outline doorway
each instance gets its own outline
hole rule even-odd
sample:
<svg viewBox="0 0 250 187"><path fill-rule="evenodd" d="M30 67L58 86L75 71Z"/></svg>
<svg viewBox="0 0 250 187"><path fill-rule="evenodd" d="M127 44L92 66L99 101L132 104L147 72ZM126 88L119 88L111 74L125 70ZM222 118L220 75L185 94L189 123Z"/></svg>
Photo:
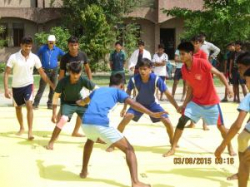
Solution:
<svg viewBox="0 0 250 187"><path fill-rule="evenodd" d="M174 60L175 54L175 29L173 28L161 28L160 31L160 43L164 44L165 46L165 52L167 53L170 60Z"/></svg>

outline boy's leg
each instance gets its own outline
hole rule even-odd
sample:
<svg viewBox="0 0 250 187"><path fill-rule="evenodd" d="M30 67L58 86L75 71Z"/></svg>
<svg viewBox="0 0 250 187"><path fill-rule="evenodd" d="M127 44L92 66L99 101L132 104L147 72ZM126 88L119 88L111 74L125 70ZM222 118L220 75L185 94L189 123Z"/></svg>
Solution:
<svg viewBox="0 0 250 187"><path fill-rule="evenodd" d="M83 152L82 169L80 175L81 178L86 178L88 174L88 165L89 161L93 148L94 142L92 140L88 139L87 140L84 147Z"/></svg>
<svg viewBox="0 0 250 187"><path fill-rule="evenodd" d="M209 130L208 126L205 121L206 120L202 119L203 123L203 130L205 131Z"/></svg>
<svg viewBox="0 0 250 187"><path fill-rule="evenodd" d="M82 121L80 117L78 115L77 117L74 130L73 129L72 136L75 137L84 137L84 135L80 134L79 131Z"/></svg>
<svg viewBox="0 0 250 187"><path fill-rule="evenodd" d="M132 187L150 187L150 185L146 184L143 183L139 181L138 177L137 166L137 161L135 153L133 148L127 140L126 138L122 138L122 139L112 145L114 146L121 150L121 151L125 153L126 157L126 161L129 168L132 182Z"/></svg>
<svg viewBox="0 0 250 187"><path fill-rule="evenodd" d="M238 175L238 186L241 187L247 187L249 175L250 165L250 150L249 148L243 153L239 168Z"/></svg>
<svg viewBox="0 0 250 187"><path fill-rule="evenodd" d="M120 123L117 128L121 133L123 132L126 126L134 117L134 115L130 113L126 113L124 117ZM113 145L109 146L106 150L108 152L112 152L114 150L114 146Z"/></svg>
<svg viewBox="0 0 250 187"><path fill-rule="evenodd" d="M181 101L184 101L186 94L186 82L187 81L183 80L183 89Z"/></svg>
<svg viewBox="0 0 250 187"><path fill-rule="evenodd" d="M34 109L37 109L39 104L42 97L47 84L42 78L40 78L39 85L39 87L36 95L34 101L33 105Z"/></svg>
<svg viewBox="0 0 250 187"><path fill-rule="evenodd" d="M28 140L33 140L34 138L32 133L33 123L33 110L32 101L28 101L26 102L27 114L28 130Z"/></svg>
<svg viewBox="0 0 250 187"><path fill-rule="evenodd" d="M63 126L67 123L68 119L68 117L66 116L61 116L61 117L60 121L59 121L54 129L53 134L52 132L52 136L47 146L46 145L46 149L51 150L53 150L53 146L60 133Z"/></svg>
<svg viewBox="0 0 250 187"><path fill-rule="evenodd" d="M178 83L179 83L179 80L174 80L173 84L172 93L173 98L174 97Z"/></svg>
<svg viewBox="0 0 250 187"><path fill-rule="evenodd" d="M224 125L218 124L217 126L223 138L224 139L228 131L228 129L226 129ZM231 144L231 142L227 145L228 147L228 151L230 156L235 156L238 154L235 153Z"/></svg>
<svg viewBox="0 0 250 187"><path fill-rule="evenodd" d="M169 138L169 139L171 146L173 142L174 130L170 120L168 119L170 118L162 118L161 120L164 125L166 128Z"/></svg>
<svg viewBox="0 0 250 187"><path fill-rule="evenodd" d="M15 107L16 115L17 119L20 126L20 128L18 132L15 134L19 135L22 135L23 134L25 129L24 130L23 119L22 110L22 106L17 106Z"/></svg>
<svg viewBox="0 0 250 187"><path fill-rule="evenodd" d="M243 95L246 96L247 94L246 84L241 84Z"/></svg>
<svg viewBox="0 0 250 187"><path fill-rule="evenodd" d="M189 118L184 115L182 115L179 119L179 121L177 127L176 127L173 139L173 143L171 149L167 152L164 154L163 153L163 157L167 157L175 154L175 151L177 147L178 142L183 132L185 126L189 119L190 121L190 118Z"/></svg>

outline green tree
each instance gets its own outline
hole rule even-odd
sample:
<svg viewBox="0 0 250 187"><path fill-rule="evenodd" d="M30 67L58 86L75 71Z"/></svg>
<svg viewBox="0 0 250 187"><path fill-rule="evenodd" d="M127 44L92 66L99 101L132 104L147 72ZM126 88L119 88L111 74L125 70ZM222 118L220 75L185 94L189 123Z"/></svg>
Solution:
<svg viewBox="0 0 250 187"><path fill-rule="evenodd" d="M66 51L68 50L67 41L70 36L70 34L68 30L61 27L52 27L49 33L44 32L40 32L35 34L35 40L39 46L40 45L47 44L47 39L49 35L55 35L56 37L56 46L57 46L63 50Z"/></svg>
<svg viewBox="0 0 250 187"><path fill-rule="evenodd" d="M0 37L0 48L1 48L5 45L7 41L3 39ZM5 32L5 28L1 26L0 27L0 35Z"/></svg>
<svg viewBox="0 0 250 187"><path fill-rule="evenodd" d="M205 33L207 36L207 40L213 42L223 50L228 43L234 41L238 40L245 41L250 39L250 24L249 26L250 18L250 5L249 0L233 0L229 1L225 0L204 0L204 6L202 10L197 10L193 11L188 9L176 7L170 10L163 10L166 14L172 16L184 19L184 29L183 38L189 38L201 32Z"/></svg>

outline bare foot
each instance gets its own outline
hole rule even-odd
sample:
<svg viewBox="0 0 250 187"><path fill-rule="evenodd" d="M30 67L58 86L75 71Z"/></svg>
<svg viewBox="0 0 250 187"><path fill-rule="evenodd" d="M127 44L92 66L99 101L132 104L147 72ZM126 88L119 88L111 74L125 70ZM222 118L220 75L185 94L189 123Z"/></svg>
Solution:
<svg viewBox="0 0 250 187"><path fill-rule="evenodd" d="M238 173L232 175L228 177L227 176L227 180L237 180L238 178Z"/></svg>
<svg viewBox="0 0 250 187"><path fill-rule="evenodd" d="M30 141L34 139L32 132L28 132L28 140L30 140Z"/></svg>
<svg viewBox="0 0 250 187"><path fill-rule="evenodd" d="M175 154L175 150L174 149L170 149L169 151L163 154L163 157L167 157L171 156Z"/></svg>
<svg viewBox="0 0 250 187"><path fill-rule="evenodd" d="M233 148L229 148L228 151L230 156L237 156L237 153L233 151L235 150L231 149Z"/></svg>
<svg viewBox="0 0 250 187"><path fill-rule="evenodd" d="M107 152L111 152L114 151L115 148L112 146L108 147L106 150Z"/></svg>
<svg viewBox="0 0 250 187"><path fill-rule="evenodd" d="M151 187L151 185L140 182L136 182L138 183L134 183L133 182L132 187Z"/></svg>
<svg viewBox="0 0 250 187"><path fill-rule="evenodd" d="M84 137L86 136L79 133L72 133L72 135L70 136L75 137Z"/></svg>
<svg viewBox="0 0 250 187"><path fill-rule="evenodd" d="M195 124L191 122L188 126L185 127L187 128L195 128Z"/></svg>
<svg viewBox="0 0 250 187"><path fill-rule="evenodd" d="M99 138L98 138L96 142L96 143L105 144L107 143L105 142Z"/></svg>
<svg viewBox="0 0 250 187"><path fill-rule="evenodd" d="M82 172L78 175L82 178L86 178L88 174L88 172Z"/></svg>
<svg viewBox="0 0 250 187"><path fill-rule="evenodd" d="M15 134L19 136L23 134L25 130L26 129L22 128Z"/></svg>
<svg viewBox="0 0 250 187"><path fill-rule="evenodd" d="M53 150L53 144L49 142L47 146L43 146L48 150Z"/></svg>
<svg viewBox="0 0 250 187"><path fill-rule="evenodd" d="M206 131L210 130L207 125L204 125L203 123L203 130Z"/></svg>

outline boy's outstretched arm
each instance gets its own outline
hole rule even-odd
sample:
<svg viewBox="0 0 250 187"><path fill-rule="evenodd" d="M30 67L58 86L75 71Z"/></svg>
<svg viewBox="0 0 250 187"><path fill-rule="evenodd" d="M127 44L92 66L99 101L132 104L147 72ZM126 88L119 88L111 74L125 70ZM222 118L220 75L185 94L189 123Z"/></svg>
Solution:
<svg viewBox="0 0 250 187"><path fill-rule="evenodd" d="M129 105L134 109L142 113L148 114L150 116L156 118L162 118L160 117L164 114L168 114L167 113L166 111L162 112L158 112L156 113L152 112L139 103L130 98L128 98L124 101L126 102L124 103Z"/></svg>
<svg viewBox="0 0 250 187"><path fill-rule="evenodd" d="M120 116L123 117L124 117L125 113L127 109L127 104L125 101L123 108L120 113ZM129 89L127 89L126 92L130 97L131 95L131 90Z"/></svg>
<svg viewBox="0 0 250 187"><path fill-rule="evenodd" d="M236 120L231 127L220 145L216 150L215 152L215 156L218 158L220 158L222 153L226 147L230 142L233 137L237 134L240 129L247 114L247 112L245 111L240 111L238 116Z"/></svg>
<svg viewBox="0 0 250 187"><path fill-rule="evenodd" d="M88 104L90 101L90 97L89 96L85 98L80 100L76 101L76 104L80 106L84 106Z"/></svg>
<svg viewBox="0 0 250 187"><path fill-rule="evenodd" d="M213 66L211 69L211 73L212 73L219 77L220 81L225 85L229 98L233 97L233 92L229 85L228 84L228 83L224 75L215 68Z"/></svg>
<svg viewBox="0 0 250 187"><path fill-rule="evenodd" d="M164 92L169 101L176 109L178 112L179 107L177 103L171 93L167 90Z"/></svg>

